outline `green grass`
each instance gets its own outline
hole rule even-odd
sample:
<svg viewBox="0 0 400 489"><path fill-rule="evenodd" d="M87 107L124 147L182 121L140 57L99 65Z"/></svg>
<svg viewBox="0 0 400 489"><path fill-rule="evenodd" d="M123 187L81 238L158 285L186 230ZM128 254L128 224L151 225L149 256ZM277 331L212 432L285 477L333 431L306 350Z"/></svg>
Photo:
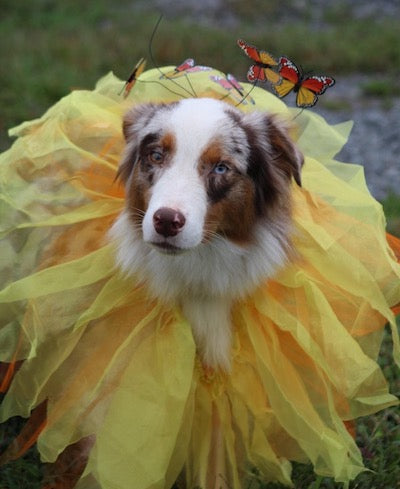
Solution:
<svg viewBox="0 0 400 489"><path fill-rule="evenodd" d="M383 207L387 221L387 227L388 231L396 236L400 237L400 196L393 193L391 193L382 201ZM400 187L399 189L399 193L400 195Z"/></svg>
<svg viewBox="0 0 400 489"><path fill-rule="evenodd" d="M38 452L34 446L26 453L24 457L0 467L0 489L39 489L42 479L43 471ZM11 419L6 423L0 424L0 453L4 450L22 428L25 421L22 418L16 417Z"/></svg>
<svg viewBox="0 0 400 489"><path fill-rule="evenodd" d="M41 487L42 475L42 468L39 461L39 456L35 450L31 450L25 457L20 459L1 468L0 479L1 489L38 489Z"/></svg>
<svg viewBox="0 0 400 489"><path fill-rule="evenodd" d="M400 85L398 79L389 77L382 79L372 80L362 84L361 88L364 95L369 96L380 97L384 98L397 97L400 95Z"/></svg>

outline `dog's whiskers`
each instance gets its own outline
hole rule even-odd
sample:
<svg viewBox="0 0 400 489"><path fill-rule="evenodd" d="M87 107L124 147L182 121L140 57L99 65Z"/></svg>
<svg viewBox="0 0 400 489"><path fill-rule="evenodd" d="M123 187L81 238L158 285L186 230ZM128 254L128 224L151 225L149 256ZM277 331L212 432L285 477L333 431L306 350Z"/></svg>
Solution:
<svg viewBox="0 0 400 489"><path fill-rule="evenodd" d="M131 217L139 217L143 218L145 215L145 211L144 211L141 209L134 207L130 207L129 209Z"/></svg>

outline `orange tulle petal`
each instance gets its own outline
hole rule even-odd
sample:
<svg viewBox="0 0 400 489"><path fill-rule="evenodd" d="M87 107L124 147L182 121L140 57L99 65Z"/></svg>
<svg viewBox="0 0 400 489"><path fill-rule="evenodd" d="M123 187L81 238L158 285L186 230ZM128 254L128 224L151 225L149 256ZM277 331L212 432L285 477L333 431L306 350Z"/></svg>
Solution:
<svg viewBox="0 0 400 489"><path fill-rule="evenodd" d="M251 486L254 469L261 480L291 484L291 461L312 462L316 473L347 483L365 468L354 438L354 419L396 404L377 361L385 324L391 323L395 357L400 358L396 325L392 311L400 312L400 240L385 234L385 221L381 206L368 194L361 166L339 163L333 159L347 140L352 123L331 126L313 112L290 110L280 99L260 88L243 84L243 91L251 90L251 97L239 106L245 112L257 110L275 113L296 123L295 139L305 156L301 187L293 186L293 242L297 251L292 260L277 276L234 305L232 314L233 332L232 369L229 375L204 367L198 357L191 329L178 308L150 299L144 286L120 274L115 266L114 248L106 233L124 206L124 191L114 177L124 147L122 117L131 104L178 101L176 81L160 77L159 69L144 72L125 100L120 94L125 84L111 74L100 80L94 91L76 91L59 101L40 119L23 124L11 132L20 137L0 158L1 219L0 224L0 275L4 286L0 292L0 389L5 395L0 410L1 421L17 415L31 418L1 457L2 464L19 457L36 441L42 460L51 464L43 489L70 489L77 481L78 487L169 489L179 476L189 487L224 486L234 489ZM211 96L236 105L238 96L211 80L222 73L215 70L191 73L190 83L197 96Z"/></svg>

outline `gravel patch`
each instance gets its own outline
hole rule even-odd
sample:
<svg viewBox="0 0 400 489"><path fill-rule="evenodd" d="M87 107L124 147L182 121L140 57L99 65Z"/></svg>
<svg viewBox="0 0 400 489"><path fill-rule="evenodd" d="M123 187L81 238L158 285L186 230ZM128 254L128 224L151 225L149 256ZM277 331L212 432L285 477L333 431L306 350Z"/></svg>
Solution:
<svg viewBox="0 0 400 489"><path fill-rule="evenodd" d="M327 15L341 14L345 19L347 15L357 19L372 19L376 21L385 18L400 18L400 0L381 0L377 1L355 0L295 0L285 0L285 2L272 1L263 8L262 2L267 0L258 1L259 9L258 16L250 21L255 25L266 25L272 21L281 23L305 20L314 28L325 28ZM237 8L242 0L135 0L134 7L146 10L152 10L161 13L167 17L181 17L188 20L215 26L221 28L228 28L238 26L242 20L237 12L244 9Z"/></svg>
<svg viewBox="0 0 400 489"><path fill-rule="evenodd" d="M337 79L336 85L323 95L325 104L320 102L313 110L323 116L330 123L336 123L348 120L354 120L354 125L348 141L337 157L341 161L360 164L364 166L366 179L369 190L378 200L384 198L391 193L400 194L400 98L382 99L364 96L361 88L368 78L364 76L354 76ZM345 109L335 110L329 109L324 105L328 102L332 105L341 106L345 105Z"/></svg>

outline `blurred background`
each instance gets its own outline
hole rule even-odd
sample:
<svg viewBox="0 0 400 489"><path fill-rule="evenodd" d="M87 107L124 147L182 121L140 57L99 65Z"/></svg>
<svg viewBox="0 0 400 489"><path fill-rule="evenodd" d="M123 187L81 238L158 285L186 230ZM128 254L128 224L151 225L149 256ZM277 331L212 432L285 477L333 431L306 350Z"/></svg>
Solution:
<svg viewBox="0 0 400 489"><path fill-rule="evenodd" d="M239 37L276 56L286 55L307 71L336 77L336 85L327 91L312 110L324 116L332 123L353 119L355 124L348 143L339 156L340 160L364 165L368 187L372 193L384 206L390 232L400 235L400 0L364 1L358 0L65 0L0 0L0 151L6 150L13 142L7 135L8 129L26 120L38 117L57 100L75 89L92 89L99 78L110 71L125 80L140 57L147 57L147 68L153 67L149 56L150 38L161 13L163 18L151 44L156 65L177 65L190 56L199 64L208 65L233 74L244 81L250 62L235 43ZM370 459L370 466L380 475L371 486L371 479L350 486L360 488L399 488L400 472L397 455L400 442L400 412L391 410L380 417L373 417L358 426L358 434ZM40 480L40 469L34 465L13 465L6 469L0 468L0 488L31 487L25 480ZM388 346L382 360L394 392L399 394L400 383L391 363ZM310 470L296 487L341 487L330 482L314 480ZM23 481L13 478L27 470L34 471ZM10 427L0 428L0 438L7 439ZM376 447L377 439L380 452L375 455L371 446Z"/></svg>
<svg viewBox="0 0 400 489"><path fill-rule="evenodd" d="M313 110L322 114L331 122L353 119L356 123L349 143L340 156L342 160L364 164L369 189L380 201L399 192L400 170L399 158L400 145L400 0L363 1L359 0L86 0L0 0L0 149L4 150L11 144L6 130L22 121L38 117L58 99L76 88L92 89L98 78L111 71L124 80L142 55L148 59L147 68L152 67L148 56L150 37L159 16L163 13L163 19L155 35L152 47L156 64L177 64L192 56L198 64L208 65L233 74L240 80L245 79L249 61L235 44L239 36L278 57L283 54L291 58L306 71L335 76L336 86L325 93Z"/></svg>
<svg viewBox="0 0 400 489"><path fill-rule="evenodd" d="M325 93L313 110L322 114L332 123L352 119L355 124L349 143L340 155L340 160L364 164L368 185L373 194L380 201L399 193L400 167L398 159L400 146L400 0L363 1L359 0L85 0L0 0L0 149L4 151L11 143L6 130L22 121L38 117L58 99L76 88L91 89L99 77L110 71L125 80L138 59L143 56L147 58L147 68L153 67L148 55L151 33L161 13L163 19L155 35L152 48L157 65L177 64L192 56L198 64L208 65L233 74L240 80L245 79L249 61L236 45L236 39L240 37L278 57L283 54L291 58L306 71L335 76L336 86Z"/></svg>

